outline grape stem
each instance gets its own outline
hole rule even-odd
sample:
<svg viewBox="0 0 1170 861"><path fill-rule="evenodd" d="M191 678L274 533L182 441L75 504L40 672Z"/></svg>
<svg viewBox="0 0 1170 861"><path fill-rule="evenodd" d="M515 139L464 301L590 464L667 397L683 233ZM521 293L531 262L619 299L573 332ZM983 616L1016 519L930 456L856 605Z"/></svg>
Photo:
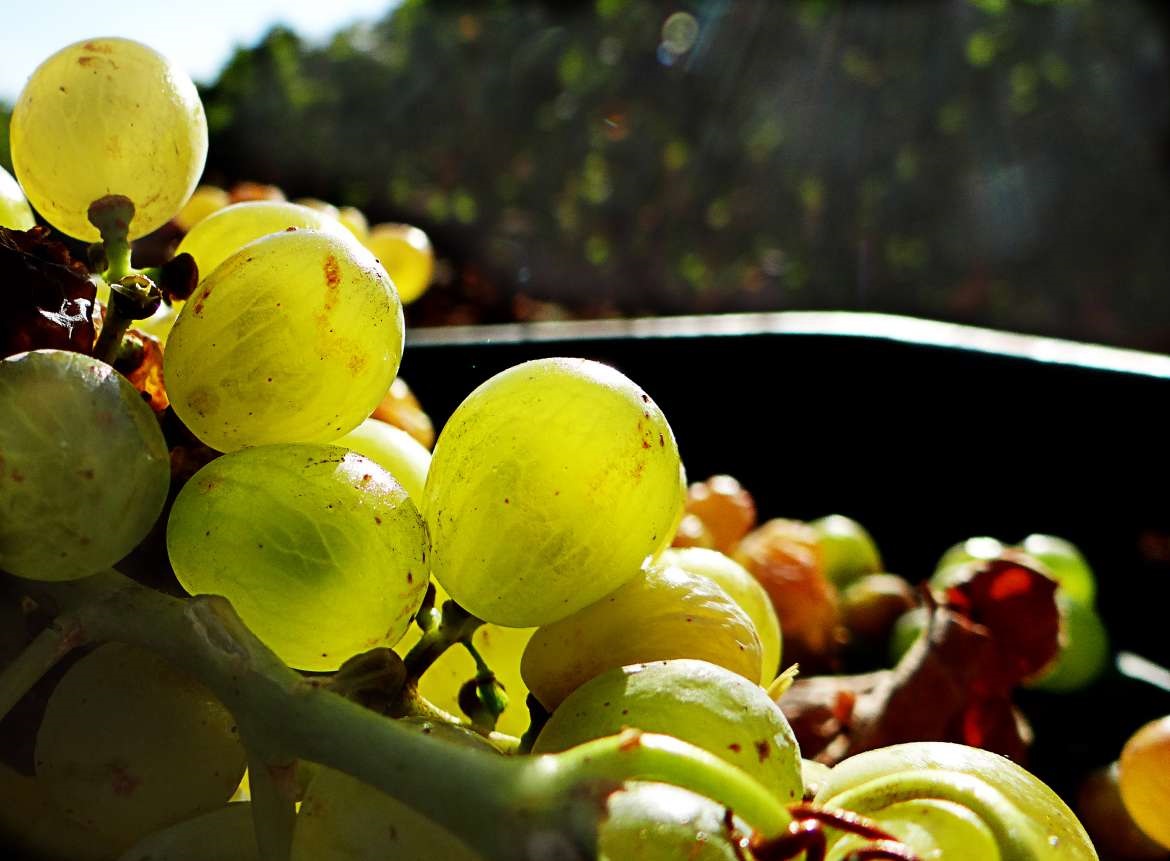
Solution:
<svg viewBox="0 0 1170 861"><path fill-rule="evenodd" d="M606 815L606 798L626 780L654 780L682 785L723 804L764 837L781 834L792 820L782 803L746 773L707 752L670 737L632 732L595 741L559 754L530 757L500 757L419 734L313 683L285 665L246 628L224 597L208 596L180 599L149 589L112 571L72 583L29 583L27 590L40 590L59 606L73 609L81 637L90 642L121 641L151 649L207 686L233 714L246 741L263 762L253 773L253 793L267 766L301 759L344 771L399 800L451 831L488 859L596 858L598 829ZM283 830L285 813L261 814L263 829ZM274 805L279 798L275 784L254 797L254 805L270 789ZM282 851L278 836L257 836ZM77 608L79 592L97 599Z"/></svg>
<svg viewBox="0 0 1170 861"><path fill-rule="evenodd" d="M248 770L253 824L256 836L259 857L265 861L287 861L291 856L292 843L296 812L295 804L297 792L295 760L278 761L259 752L263 747L258 740L245 738L245 744L248 754Z"/></svg>
<svg viewBox="0 0 1170 861"><path fill-rule="evenodd" d="M0 720L4 717L47 672L63 657L84 640L81 629L76 619L69 616L59 616L52 624L39 633L19 655L0 672Z"/></svg>
<svg viewBox="0 0 1170 861"><path fill-rule="evenodd" d="M461 642L469 643L476 630L483 624L482 620L472 615L455 602L449 600L444 602L441 612L441 622L425 630L419 641L412 647L403 660L406 668L408 684L416 684L425 671L451 647Z"/></svg>

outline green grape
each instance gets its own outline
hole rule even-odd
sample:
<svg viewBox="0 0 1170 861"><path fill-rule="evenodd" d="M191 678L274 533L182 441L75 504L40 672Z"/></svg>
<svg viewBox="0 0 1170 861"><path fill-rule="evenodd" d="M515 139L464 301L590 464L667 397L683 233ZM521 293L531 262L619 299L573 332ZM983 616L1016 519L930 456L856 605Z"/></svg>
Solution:
<svg viewBox="0 0 1170 861"><path fill-rule="evenodd" d="M51 694L36 738L35 759L37 776L68 815L126 847L150 832L213 809L228 801L244 770L245 756L233 717L206 688L153 653L131 645L112 643L99 647L72 666Z"/></svg>
<svg viewBox="0 0 1170 861"><path fill-rule="evenodd" d="M497 730L515 736L521 736L528 728L530 717L526 702L528 691L521 674L521 656L536 628L510 628L484 622L473 634L472 643L494 673L507 694L508 702L497 723ZM477 669L474 659L466 649L456 646L446 650L425 672L419 682L419 691L427 700L453 714L459 714L458 694L463 683L475 676ZM413 625L394 650L404 657L422 635L418 626ZM442 587L436 583L436 607L449 599Z"/></svg>
<svg viewBox="0 0 1170 861"><path fill-rule="evenodd" d="M376 647L391 647L402 637L423 600L426 584L427 535L421 517L401 486L380 467L364 457L331 445L273 445L246 449L210 461L184 487L175 502L166 531L170 561L181 584L190 594L218 594L227 598L251 630L286 662L304 671L335 671L347 658Z"/></svg>
<svg viewBox="0 0 1170 861"><path fill-rule="evenodd" d="M1059 590L1056 596L1061 615L1061 649L1054 665L1040 677L1029 684L1030 687L1053 692L1066 692L1080 689L1095 681L1108 666L1110 654L1108 634L1103 623L1095 610L1090 606L1071 599Z"/></svg>
<svg viewBox="0 0 1170 861"><path fill-rule="evenodd" d="M0 166L0 226L16 230L28 230L36 225L35 218L22 190L16 181L4 168Z"/></svg>
<svg viewBox="0 0 1170 861"><path fill-rule="evenodd" d="M834 767L815 799L817 805L851 810L881 822L884 809L911 800L932 798L957 803L972 812L991 831L1003 859L1034 859L1038 861L1096 861L1097 856L1083 827L1062 799L1038 778L1008 759L986 750L945 742L911 742L867 751L846 759Z"/></svg>
<svg viewBox="0 0 1170 861"><path fill-rule="evenodd" d="M336 440L335 444L359 453L369 458L387 470L404 488L413 501L421 501L431 457L428 449L403 430L379 419L367 418L352 431Z"/></svg>
<svg viewBox="0 0 1170 861"><path fill-rule="evenodd" d="M929 613L925 607L916 607L904 612L895 622L889 638L889 665L896 665L907 651L915 644L924 633L929 620Z"/></svg>
<svg viewBox="0 0 1170 861"><path fill-rule="evenodd" d="M260 857L256 839L250 802L232 803L176 824L146 836L120 857L118 861L242 861L259 861Z"/></svg>
<svg viewBox="0 0 1170 861"><path fill-rule="evenodd" d="M719 551L696 547L686 548L667 548L658 559L660 564L674 565L694 574L707 577L721 586L749 616L759 637L761 646L761 684L768 685L779 672L782 642L780 624L773 603L760 583L742 565Z"/></svg>
<svg viewBox="0 0 1170 861"><path fill-rule="evenodd" d="M640 572L616 591L566 618L537 629L530 640L522 658L521 673L530 690L547 710L552 711L576 688L605 671L631 664L675 658L696 658L722 666L754 682L761 678L760 641L750 618L721 586L709 579L670 565L658 565Z"/></svg>
<svg viewBox="0 0 1170 861"><path fill-rule="evenodd" d="M397 861L482 861L482 856L453 834L412 808L343 772L322 767L307 787L294 830L290 861L383 861L389 857ZM418 720L400 722L404 725L448 743L491 750L490 744L476 734L436 722Z"/></svg>
<svg viewBox="0 0 1170 861"><path fill-rule="evenodd" d="M907 801L890 805L881 811L879 823L883 829L915 852L918 858L935 858L950 861L999 861L1002 856L993 833L981 819L969 810L953 802L928 798ZM871 841L857 835L846 835L832 843L827 858L831 861L847 861L851 853L871 845Z"/></svg>
<svg viewBox="0 0 1170 861"><path fill-rule="evenodd" d="M402 308L387 276L375 259L351 240L309 230L265 236L230 257L202 282L183 307L169 337L164 361L167 387L173 409L198 438L215 449L228 452L245 446L284 442L330 442L356 428L379 403L395 377L402 355L404 335Z"/></svg>
<svg viewBox="0 0 1170 861"><path fill-rule="evenodd" d="M873 539L860 523L850 518L834 514L812 521L808 524L816 531L821 551L825 576L840 589L861 577L882 571L882 560Z"/></svg>
<svg viewBox="0 0 1170 861"><path fill-rule="evenodd" d="M14 171L30 202L47 221L69 236L91 242L101 238L87 217L90 204L109 195L124 195L136 206L128 237L139 238L162 226L177 213L194 190L205 165L208 140L204 111L194 84L180 68L150 48L128 39L98 38L72 44L48 58L32 73L13 109L9 133Z"/></svg>
<svg viewBox="0 0 1170 861"><path fill-rule="evenodd" d="M1055 536L1043 534L1030 534L1017 548L1040 561L1060 586L1062 591L1069 599L1089 607L1094 607L1096 594L1096 582L1094 574L1080 551L1070 542Z"/></svg>
<svg viewBox="0 0 1170 861"><path fill-rule="evenodd" d="M184 237L176 249L176 254L189 253L195 261L201 281L206 278L222 263L249 243L269 235L294 229L318 231L345 238L349 235L335 219L302 205L285 201L259 200L240 202L222 207L198 221Z"/></svg>
<svg viewBox="0 0 1170 861"><path fill-rule="evenodd" d="M0 362L0 524L0 568L24 577L43 580L70 580L90 575L119 561L145 537L162 510L170 480L169 452L154 415L127 380L103 362L74 352L44 350L12 356Z"/></svg>
<svg viewBox="0 0 1170 861"><path fill-rule="evenodd" d="M418 227L404 224L384 223L369 228L363 243L381 261L397 287L404 304L408 304L421 296L430 286L434 268L434 254L430 240L426 233Z"/></svg>
<svg viewBox="0 0 1170 861"><path fill-rule="evenodd" d="M729 811L721 805L683 788L664 784L630 782L608 796L606 817L599 828L598 861L743 861L745 855L737 841L751 829L737 819L729 819Z"/></svg>
<svg viewBox="0 0 1170 861"><path fill-rule="evenodd" d="M726 669L701 660L678 659L621 667L602 673L574 690L555 710L534 743L533 753L559 752L590 740L616 734L626 727L667 734L700 747L749 773L786 804L800 801L803 793L801 758L796 738L781 709L758 684Z"/></svg>
<svg viewBox="0 0 1170 861"><path fill-rule="evenodd" d="M972 562L989 560L998 558L1009 548L997 539L985 536L970 538L951 546L939 560L929 581L931 588L937 590L945 589L963 577L967 567Z"/></svg>
<svg viewBox="0 0 1170 861"><path fill-rule="evenodd" d="M432 574L461 606L482 619L513 627L527 627L557 621L615 590L667 545L682 514L685 484L674 435L657 405L630 380L609 366L580 359L553 358L526 362L494 376L469 395L450 418L438 439L427 480L424 510L433 543Z"/></svg>

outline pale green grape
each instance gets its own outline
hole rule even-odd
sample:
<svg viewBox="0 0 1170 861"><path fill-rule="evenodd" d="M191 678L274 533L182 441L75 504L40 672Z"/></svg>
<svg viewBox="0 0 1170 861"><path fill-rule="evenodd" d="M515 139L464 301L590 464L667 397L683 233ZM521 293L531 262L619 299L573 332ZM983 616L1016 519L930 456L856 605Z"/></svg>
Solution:
<svg viewBox="0 0 1170 861"><path fill-rule="evenodd" d="M51 694L36 740L36 774L67 814L127 848L146 834L222 805L231 795L244 771L245 755L231 714L196 680L176 670L154 653L127 644L111 643L99 647L72 666Z"/></svg>
<svg viewBox="0 0 1170 861"><path fill-rule="evenodd" d="M196 222L177 247L176 254L189 253L197 264L200 281L207 278L219 265L246 245L263 237L291 229L320 231L347 239L348 233L335 219L302 205L285 201L258 200L240 202L222 207Z"/></svg>
<svg viewBox="0 0 1170 861"><path fill-rule="evenodd" d="M882 810L878 823L880 827L911 849L922 859L945 859L949 861L998 861L1002 856L993 834L984 822L969 810L953 802L927 798L911 800L890 805ZM857 835L845 835L832 844L827 857L831 861L844 861L850 857L850 853L871 845L871 841Z"/></svg>
<svg viewBox="0 0 1170 861"><path fill-rule="evenodd" d="M482 619L514 627L525 627L557 621L613 591L668 544L681 517L684 499L684 482L675 438L658 406L630 380L609 366L580 359L552 358L523 363L494 376L465 399L442 430L428 474L424 510L433 543L432 574L458 603Z"/></svg>
<svg viewBox="0 0 1170 861"><path fill-rule="evenodd" d="M735 842L751 830L737 818L727 822L727 808L679 786L630 781L607 798L607 817L599 828L598 861L743 861L745 855Z"/></svg>
<svg viewBox="0 0 1170 861"><path fill-rule="evenodd" d="M332 445L272 445L246 449L212 460L183 487L172 509L167 530L168 555L181 585L192 594L217 594L227 597L249 628L287 663L303 670L334 670L349 657L373 648L392 646L402 637L422 601L426 585L427 538L424 524L402 487L371 460Z"/></svg>
<svg viewBox="0 0 1170 861"><path fill-rule="evenodd" d="M919 639L924 633L929 622L929 611L924 607L915 607L907 611L898 617L890 633L888 649L888 659L891 666L897 664L905 654Z"/></svg>
<svg viewBox="0 0 1170 861"><path fill-rule="evenodd" d="M98 241L99 233L87 218L90 204L110 194L129 197L136 209L129 230L130 239L140 237L162 226L177 213L193 191L202 172L207 152L207 127L202 105L193 82L180 68L147 46L122 38L96 38L72 44L48 58L32 73L12 111L10 141L14 171L30 202L45 219L66 234L85 241Z"/></svg>
<svg viewBox="0 0 1170 861"><path fill-rule="evenodd" d="M1057 692L1067 692L1083 688L1098 678L1108 665L1110 654L1108 633L1097 612L1090 606L1071 599L1058 590L1056 598L1061 614L1061 648L1055 664L1039 678L1029 684L1030 687Z"/></svg>
<svg viewBox="0 0 1170 861"><path fill-rule="evenodd" d="M539 628L532 636L522 658L521 671L528 688L550 712L576 688L605 671L631 664L675 658L696 658L720 665L755 683L761 678L760 641L750 618L721 586L709 579L670 565L657 565L638 574L614 592L566 618Z"/></svg>
<svg viewBox="0 0 1170 861"><path fill-rule="evenodd" d="M362 243L380 260L395 283L404 304L408 304L421 296L430 285L434 269L434 252L429 238L423 230L415 226L395 223L384 223L370 227Z"/></svg>
<svg viewBox="0 0 1170 861"><path fill-rule="evenodd" d="M429 450L403 430L378 419L368 418L352 431L336 440L335 444L359 453L369 458L383 467L405 488L411 499L420 502L422 498L431 457Z"/></svg>
<svg viewBox="0 0 1170 861"><path fill-rule="evenodd" d="M802 763L796 738L782 711L760 686L727 669L700 660L678 659L620 667L603 673L577 688L557 707L535 742L533 753L559 752L591 740L616 734L626 727L667 734L700 747L749 773L786 804L802 800Z"/></svg>
<svg viewBox="0 0 1170 861"><path fill-rule="evenodd" d="M832 515L810 522L817 534L821 550L825 576L840 588L867 574L879 573L882 569L881 558L873 539L860 523L842 515Z"/></svg>
<svg viewBox="0 0 1170 861"><path fill-rule="evenodd" d="M1062 591L1070 600L1092 607L1096 596L1096 579L1089 565L1077 547L1067 540L1055 536L1043 534L1030 534L1017 548L1040 561L1059 584Z"/></svg>
<svg viewBox="0 0 1170 861"><path fill-rule="evenodd" d="M74 352L46 350L14 355L0 362L0 520L0 569L39 580L67 580L86 576L117 562L144 538L162 510L170 480L169 452L154 415L127 380L103 362Z"/></svg>
<svg viewBox="0 0 1170 861"><path fill-rule="evenodd" d="M457 837L424 815L357 779L337 770L322 767L308 785L297 819L293 837L291 861L435 861L482 861L482 856ZM490 744L476 734L431 721L401 721L403 725L453 744L490 750Z"/></svg>
<svg viewBox="0 0 1170 861"><path fill-rule="evenodd" d="M707 577L720 585L750 617L759 637L761 646L761 684L768 685L779 672L782 640L779 621L773 603L759 582L741 565L719 551L696 547L688 548L667 548L659 558L660 564L674 565L692 573Z"/></svg>
<svg viewBox="0 0 1170 861"><path fill-rule="evenodd" d="M978 536L956 543L946 550L936 565L935 570L930 579L931 586L935 589L944 589L953 584L962 574L968 564L977 561L985 561L997 558L1007 551L1008 547L995 538L987 536Z"/></svg>
<svg viewBox="0 0 1170 861"><path fill-rule="evenodd" d="M387 275L374 258L350 239L312 231L294 231L263 237L230 257L205 279L182 308L170 334L164 360L168 395L176 413L203 442L221 451L275 442L330 442L356 428L377 406L396 375L403 351L404 324L401 306Z"/></svg>
<svg viewBox="0 0 1170 861"><path fill-rule="evenodd" d="M250 802L232 803L184 821L146 836L120 857L118 861L215 861L259 861L260 857L257 845Z"/></svg>
<svg viewBox="0 0 1170 861"><path fill-rule="evenodd" d="M530 717L526 702L528 691L521 674L521 655L536 628L510 628L484 622L473 634L472 643L495 674L498 682L504 687L508 702L495 727L500 731L515 736L521 736L528 728ZM419 692L434 704L455 715L460 714L458 695L461 685L476 675L477 667L469 652L459 645L446 650L424 673L419 683ZM419 641L421 632L417 625L413 625L394 650L404 657L411 647ZM442 587L436 583L436 607L449 599Z"/></svg>
<svg viewBox="0 0 1170 861"><path fill-rule="evenodd" d="M27 230L35 226L35 218L22 190L16 181L4 168L0 166L0 226L16 230Z"/></svg>

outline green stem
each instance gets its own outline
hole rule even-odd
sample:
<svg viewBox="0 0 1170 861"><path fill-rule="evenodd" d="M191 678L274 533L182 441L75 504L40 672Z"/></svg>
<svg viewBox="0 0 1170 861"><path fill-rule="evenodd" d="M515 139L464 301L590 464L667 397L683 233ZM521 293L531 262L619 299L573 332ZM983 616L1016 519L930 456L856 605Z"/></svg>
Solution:
<svg viewBox="0 0 1170 861"><path fill-rule="evenodd" d="M406 667L408 681L416 682L430 666L450 648L461 641L469 641L475 631L483 622L469 613L453 601L445 601L442 610L442 620L440 624L424 632L419 641L412 647L403 660Z"/></svg>
<svg viewBox="0 0 1170 861"><path fill-rule="evenodd" d="M41 631L25 649L9 664L0 671L0 718L1 720L56 663L82 641L81 630L75 619L68 616L59 616L53 624Z"/></svg>
<svg viewBox="0 0 1170 861"><path fill-rule="evenodd" d="M294 792L296 788L296 762L275 763L266 757L260 755L254 746L245 739L248 755L249 784L251 796L251 809L260 859L264 861L286 861L290 858L296 813Z"/></svg>

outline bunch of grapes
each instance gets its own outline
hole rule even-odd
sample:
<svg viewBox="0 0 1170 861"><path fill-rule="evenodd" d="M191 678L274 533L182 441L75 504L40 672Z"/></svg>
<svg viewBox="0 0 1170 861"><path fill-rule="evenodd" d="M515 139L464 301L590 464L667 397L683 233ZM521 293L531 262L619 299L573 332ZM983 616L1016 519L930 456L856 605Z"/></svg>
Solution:
<svg viewBox="0 0 1170 861"><path fill-rule="evenodd" d="M0 361L0 550L6 635L0 660L0 709L38 712L26 768L0 768L5 791L0 828L7 842L31 857L86 859L549 859L1096 859L1082 825L1052 790L1022 768L989 751L926 741L872 750L824 772L805 762L776 697L782 627L766 591L742 566L667 551L684 515L686 483L674 432L650 395L612 366L562 356L517 364L469 394L440 432L433 450L378 420L404 398L393 387L404 347L403 300L379 258L337 220L308 206L230 204L194 224L180 246L199 273L193 291L160 290L157 274L131 267L129 242L175 217L196 189L208 143L202 109L190 80L150 48L123 39L95 39L62 49L34 72L13 113L12 144L18 190L3 186L5 225L28 229L31 206L59 232L102 246L93 256L100 332L90 349L21 351ZM142 391L116 369L164 304L173 315L163 354L161 390Z"/></svg>

